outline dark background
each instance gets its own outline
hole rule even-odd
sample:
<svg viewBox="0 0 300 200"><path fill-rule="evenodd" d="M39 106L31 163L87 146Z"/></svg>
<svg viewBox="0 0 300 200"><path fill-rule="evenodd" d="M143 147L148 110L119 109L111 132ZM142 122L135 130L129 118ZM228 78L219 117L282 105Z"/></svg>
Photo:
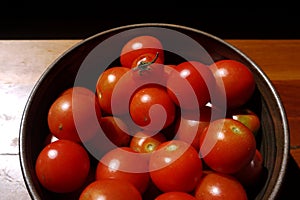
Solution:
<svg viewBox="0 0 300 200"><path fill-rule="evenodd" d="M161 1L137 1L134 8L127 4L122 5L115 1L111 3L116 5L105 5L100 1L93 3L85 1L74 2L62 4L61 2L48 1L44 1L33 3L23 1L7 3L2 3L0 7L0 39L83 39L105 30L116 27L130 24L151 22L179 24L202 30L224 39L300 39L300 12L297 6L291 6L265 7L254 5L249 6L245 3L240 7L201 7L201 0L196 4L189 4L190 6L175 4L169 5L162 8Z"/></svg>

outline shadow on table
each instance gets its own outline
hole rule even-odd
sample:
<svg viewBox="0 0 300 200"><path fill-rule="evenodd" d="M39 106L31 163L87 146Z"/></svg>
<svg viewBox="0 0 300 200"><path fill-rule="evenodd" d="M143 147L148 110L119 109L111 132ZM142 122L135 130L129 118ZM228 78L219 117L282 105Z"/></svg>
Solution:
<svg viewBox="0 0 300 200"><path fill-rule="evenodd" d="M299 197L299 189L300 173L300 169L297 164L296 162L290 154L289 157L287 169L286 174L282 187L279 198L277 199L294 199Z"/></svg>

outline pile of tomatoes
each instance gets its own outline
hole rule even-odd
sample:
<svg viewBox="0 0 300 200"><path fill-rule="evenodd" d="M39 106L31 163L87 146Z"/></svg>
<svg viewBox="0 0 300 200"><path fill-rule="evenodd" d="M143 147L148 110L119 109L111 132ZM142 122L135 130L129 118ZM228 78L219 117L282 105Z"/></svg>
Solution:
<svg viewBox="0 0 300 200"><path fill-rule="evenodd" d="M85 200L90 199L131 200L152 199L159 200L176 199L185 200L208 199L249 199L254 188L258 188L263 178L263 158L258 147L258 136L260 132L260 118L251 106L256 89L255 79L251 71L241 62L230 59L217 60L209 64L194 60L185 60L175 63L166 63L163 43L156 36L142 35L133 38L126 43L120 51L119 65L107 67L99 76L94 91L82 86L76 86L67 89L57 97L49 109L48 116L49 135L36 161L36 172L39 182L45 189L60 195L75 194L75 199Z"/></svg>

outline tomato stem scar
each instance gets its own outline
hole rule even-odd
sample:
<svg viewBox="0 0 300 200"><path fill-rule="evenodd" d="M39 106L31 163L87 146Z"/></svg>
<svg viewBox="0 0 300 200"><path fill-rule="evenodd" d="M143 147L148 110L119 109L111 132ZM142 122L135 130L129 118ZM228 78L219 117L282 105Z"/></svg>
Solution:
<svg viewBox="0 0 300 200"><path fill-rule="evenodd" d="M134 71L138 70L139 71L139 75L142 75L143 71L150 70L151 70L151 69L150 65L152 64L157 60L158 56L159 53L157 52L153 60L149 62L147 62L141 61L140 64L133 68Z"/></svg>

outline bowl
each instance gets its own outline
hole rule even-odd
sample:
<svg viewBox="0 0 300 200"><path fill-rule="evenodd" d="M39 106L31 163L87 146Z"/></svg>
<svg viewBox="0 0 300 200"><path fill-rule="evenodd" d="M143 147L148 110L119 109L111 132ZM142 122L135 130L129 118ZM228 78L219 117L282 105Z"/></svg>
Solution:
<svg viewBox="0 0 300 200"><path fill-rule="evenodd" d="M65 52L51 64L41 76L35 85L31 92L24 110L21 122L19 139L20 157L20 163L24 180L30 196L34 199L70 199L79 194L72 194L67 197L55 194L44 189L39 183L35 171L35 162L39 153L43 147L44 142L49 132L47 124L47 114L50 106L54 100L61 92L70 87L76 85L83 85L95 91L95 84L101 70L103 71L107 66L114 64L118 64L118 57L122 45L130 38L142 34L152 34L161 39L170 51L166 52L166 62L173 63L177 58L172 52L179 53L180 55L189 59L200 59L204 62L208 63L212 61L226 58L237 60L245 64L253 72L257 87L254 96L256 102L253 108L259 115L261 119L261 132L258 147L261 151L263 156L266 175L265 181L258 191L250 195L250 199L275 199L279 197L286 171L289 149L289 129L284 107L276 90L269 79L260 67L246 55L238 49L221 39L215 36L197 29L175 24L155 23L144 23L122 26L101 32L83 40Z"/></svg>

